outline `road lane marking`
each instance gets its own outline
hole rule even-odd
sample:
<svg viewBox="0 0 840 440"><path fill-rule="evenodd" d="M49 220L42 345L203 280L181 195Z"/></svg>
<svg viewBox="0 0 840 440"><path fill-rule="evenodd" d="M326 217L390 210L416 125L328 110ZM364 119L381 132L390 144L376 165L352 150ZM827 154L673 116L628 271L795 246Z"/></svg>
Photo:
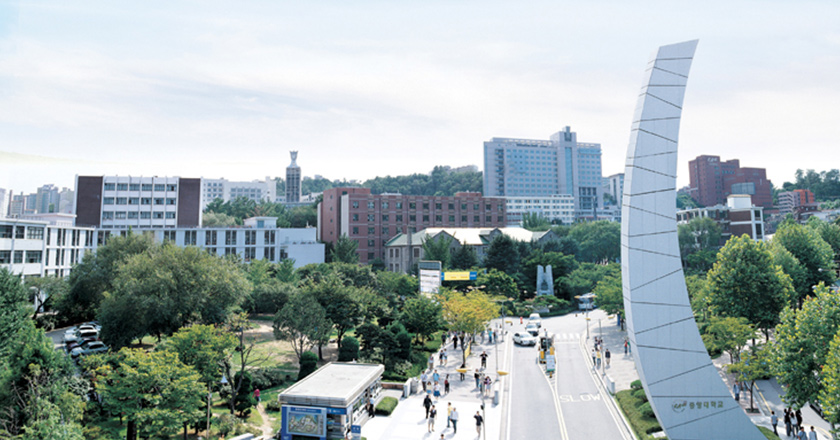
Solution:
<svg viewBox="0 0 840 440"><path fill-rule="evenodd" d="M560 375L554 375L555 386L552 388L552 382L546 374L543 374L543 376L547 382L555 405L555 409L557 416L560 429L561 438L564 440L568 440L569 439L566 427L565 422L560 404L556 391L557 388L556 383ZM543 371L541 367L539 371Z"/></svg>

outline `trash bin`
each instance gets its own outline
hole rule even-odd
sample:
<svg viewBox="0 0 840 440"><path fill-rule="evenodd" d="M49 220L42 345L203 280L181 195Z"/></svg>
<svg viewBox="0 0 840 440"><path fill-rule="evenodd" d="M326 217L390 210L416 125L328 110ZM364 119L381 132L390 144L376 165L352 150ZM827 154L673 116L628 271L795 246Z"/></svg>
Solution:
<svg viewBox="0 0 840 440"><path fill-rule="evenodd" d="M410 388L411 386L410 393L414 394L418 393L419 387L420 387L418 378L411 378L411 383Z"/></svg>

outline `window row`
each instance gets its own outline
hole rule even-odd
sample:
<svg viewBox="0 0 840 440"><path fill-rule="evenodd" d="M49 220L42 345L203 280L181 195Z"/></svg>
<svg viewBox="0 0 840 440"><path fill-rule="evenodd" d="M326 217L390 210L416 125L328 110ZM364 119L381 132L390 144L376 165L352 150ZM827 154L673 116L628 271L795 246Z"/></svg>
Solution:
<svg viewBox="0 0 840 440"><path fill-rule="evenodd" d="M456 215L448 215L446 218L450 224L454 224L456 221ZM469 216L465 215L460 215L460 223L467 223L469 220ZM475 224L481 222L481 216L477 215L472 216L472 220ZM413 214L408 216L409 218L409 222L417 222L418 215ZM435 222L444 222L444 215L435 215ZM429 223L431 216L429 215L422 215L422 222ZM374 215L369 215L367 219L368 223L375 223L376 219ZM493 216L487 215L485 218L485 222L489 223L493 222ZM387 215L382 215L382 222L389 222L389 216ZM497 222L504 222L504 216L497 216L496 218ZM351 219L355 222L359 222L359 218L355 213ZM395 220L397 222L402 222L403 220L402 215L398 215ZM374 227L368 227L368 234L374 234ZM382 227L382 234L386 234L389 232L387 227ZM358 234L359 227L353 227L353 234Z"/></svg>
<svg viewBox="0 0 840 440"><path fill-rule="evenodd" d="M25 251L20 250L16 251L0 251L0 264L6 264L41 263L42 261L42 251Z"/></svg>
<svg viewBox="0 0 840 440"><path fill-rule="evenodd" d="M102 211L102 220L114 220L137 219L176 219L176 212L158 212L160 211L150 212L146 211L140 212L132 211L128 212L120 211L116 212L108 211Z"/></svg>
<svg viewBox="0 0 840 440"><path fill-rule="evenodd" d="M494 205L485 203L485 204L474 203L471 208L475 211L480 210L482 205L483 205L485 211L491 211ZM389 201L381 201L380 203L383 210L389 209L390 205ZM418 202L408 202L408 208L413 210L417 209ZM447 209L455 211L456 203L452 202L447 203ZM394 202L394 209L403 209L403 202ZM424 210L430 209L431 203L429 202L422 202L421 205ZM375 209L376 206L374 201L369 201L367 204L367 209ZM434 204L436 210L442 210L444 205L441 201ZM357 209L361 206L359 201L352 201L352 208ZM470 204L462 203L460 205L461 210L467 210ZM502 204L497 204L497 211L504 211L504 205Z"/></svg>
<svg viewBox="0 0 840 440"><path fill-rule="evenodd" d="M104 190L109 191L117 190L118 191L168 191L173 192L177 190L177 184L151 184L129 183L104 183Z"/></svg>
<svg viewBox="0 0 840 440"><path fill-rule="evenodd" d="M170 206L174 206L178 203L176 198L166 198L136 197L103 197L103 205L156 205L161 206L165 205Z"/></svg>

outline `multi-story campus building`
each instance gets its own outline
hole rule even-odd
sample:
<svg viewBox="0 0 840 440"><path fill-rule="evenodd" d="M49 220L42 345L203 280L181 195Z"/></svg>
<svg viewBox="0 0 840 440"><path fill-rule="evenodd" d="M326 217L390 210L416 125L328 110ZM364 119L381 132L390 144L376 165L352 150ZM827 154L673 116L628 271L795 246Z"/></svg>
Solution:
<svg viewBox="0 0 840 440"><path fill-rule="evenodd" d="M267 201L274 202L276 195L276 182L268 176L263 181L259 180L249 181L229 181L225 179L201 179L202 201L202 209L208 204L212 202L216 199L222 199L225 203L240 197L245 197L258 203L262 201Z"/></svg>
<svg viewBox="0 0 840 440"><path fill-rule="evenodd" d="M65 214L34 215L29 218L0 218L0 266L24 277L68 276L73 265L81 261L85 252L93 246L94 228L74 226L73 216Z"/></svg>
<svg viewBox="0 0 840 440"><path fill-rule="evenodd" d="M764 240L766 236L765 232L763 207L753 205L749 195L729 195L726 205L721 205L683 210L677 212L677 218L678 224L685 224L697 217L708 217L715 221L721 228L721 246L731 237L745 234L756 240Z"/></svg>
<svg viewBox="0 0 840 440"><path fill-rule="evenodd" d="M201 180L196 178L161 177L101 176L76 176L76 225L108 229L198 227L201 225L202 214L201 205Z"/></svg>
<svg viewBox="0 0 840 440"><path fill-rule="evenodd" d="M697 203L704 206L712 206L726 203L726 197L730 195L750 195L754 204L766 208L773 207L771 183L766 176L766 170L762 168L741 168L738 158L721 163L720 156L714 156L702 155L689 162L689 173L691 193Z"/></svg>
<svg viewBox="0 0 840 440"><path fill-rule="evenodd" d="M484 196L529 197L551 196L561 194L572 195L575 200L576 217L582 218L591 217L596 218L602 199L601 150L600 144L578 142L575 133L567 126L564 131L553 134L549 140L538 140L503 138L493 138L484 144Z"/></svg>
<svg viewBox="0 0 840 440"><path fill-rule="evenodd" d="M286 169L285 192L285 203L292 204L299 203L301 200L301 168L297 165L296 160L298 152L296 151L290 151L292 162Z"/></svg>
<svg viewBox="0 0 840 440"><path fill-rule="evenodd" d="M145 234L153 237L154 241L160 243L168 241L180 247L195 246L205 250L215 255L239 255L246 263L255 260L263 260L278 262L289 259L293 259L297 268L308 264L323 263L325 245L316 241L316 228L277 228L277 217L254 217L244 220L244 225L240 227L177 227L164 229L145 227L133 228L129 230L98 229L96 239L93 243L94 249L106 243L111 236L133 233Z"/></svg>
<svg viewBox="0 0 840 440"><path fill-rule="evenodd" d="M335 243L342 234L358 242L358 253L362 264L385 258L385 245L391 238L400 233L414 232L431 227L504 227L506 222L505 199L497 197L484 197L478 193L457 193L453 196L422 196L395 194L373 195L369 188L330 188L323 193L323 200L318 207L318 239L324 242Z"/></svg>
<svg viewBox="0 0 840 440"><path fill-rule="evenodd" d="M510 226L516 226L521 225L523 216L527 214L536 214L552 222L569 225L574 222L575 216L574 197L570 195L561 194L557 195L536 197L505 197L506 209L506 224Z"/></svg>
<svg viewBox="0 0 840 440"><path fill-rule="evenodd" d="M778 194L778 202L779 214L784 215L793 213L800 207L816 203L813 192L807 189L796 189L796 190L780 192Z"/></svg>
<svg viewBox="0 0 840 440"><path fill-rule="evenodd" d="M619 173L603 178L604 186L603 190L605 197L608 193L613 200L612 206L613 205L621 206L622 202L624 182L624 173Z"/></svg>

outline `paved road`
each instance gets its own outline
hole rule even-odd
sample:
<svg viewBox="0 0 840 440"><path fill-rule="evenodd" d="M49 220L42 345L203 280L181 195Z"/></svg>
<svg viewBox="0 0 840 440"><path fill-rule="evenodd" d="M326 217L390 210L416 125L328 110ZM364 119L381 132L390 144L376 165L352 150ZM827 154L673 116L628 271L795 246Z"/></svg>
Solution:
<svg viewBox="0 0 840 440"><path fill-rule="evenodd" d="M595 438L622 439L622 434L617 417L608 405L608 397L597 387L595 377L580 348L580 340L586 333L585 321L573 315L543 319L543 327L554 333L557 361L557 373L551 381L546 377L543 367L536 363L536 348L515 347L513 355L511 407L511 426L509 439L528 438L550 438L568 440L587 440ZM510 332L523 331L525 327L516 323ZM516 423L525 419L528 423Z"/></svg>

